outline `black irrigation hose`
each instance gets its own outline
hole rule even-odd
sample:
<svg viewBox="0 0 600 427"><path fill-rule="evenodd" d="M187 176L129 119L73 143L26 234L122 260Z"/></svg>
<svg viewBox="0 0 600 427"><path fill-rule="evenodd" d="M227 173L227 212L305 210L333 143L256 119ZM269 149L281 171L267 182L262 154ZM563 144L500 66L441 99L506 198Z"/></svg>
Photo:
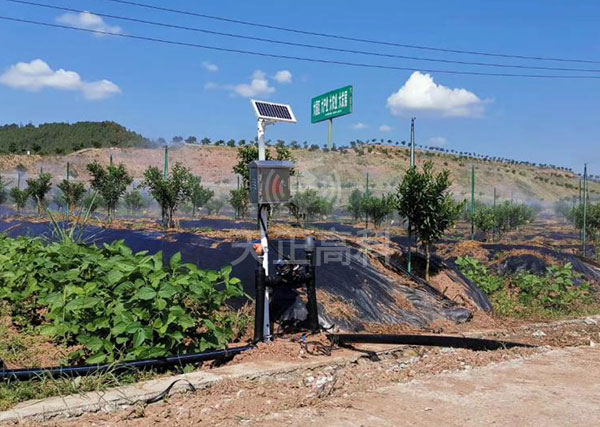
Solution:
<svg viewBox="0 0 600 427"><path fill-rule="evenodd" d="M167 357L109 364L43 368L24 369L4 370L0 369L0 380L14 380L23 381L50 377L54 378L69 377L77 377L108 372L115 373L122 373L133 369L156 368L166 368L176 366L182 366L187 364L230 358L243 352L256 348L252 345L248 345L227 349L207 351L206 352L172 356Z"/></svg>
<svg viewBox="0 0 600 427"><path fill-rule="evenodd" d="M433 346L459 348L463 348L477 351L505 349L516 347L525 347L530 348L535 346L523 343L477 338L460 337L456 336L424 335L361 334L327 334L328 339L334 343L339 345L359 343L368 344L385 344L408 345Z"/></svg>

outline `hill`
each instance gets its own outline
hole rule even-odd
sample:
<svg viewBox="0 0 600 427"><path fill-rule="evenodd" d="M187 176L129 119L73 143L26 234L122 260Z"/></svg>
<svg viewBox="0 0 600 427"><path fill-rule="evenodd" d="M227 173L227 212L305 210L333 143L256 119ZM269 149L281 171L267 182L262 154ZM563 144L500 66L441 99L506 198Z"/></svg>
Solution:
<svg viewBox="0 0 600 427"><path fill-rule="evenodd" d="M38 126L30 125L21 126L16 124L5 125L0 127L0 153L5 154L27 154L27 153L44 155L51 154L66 154L86 148L121 147L139 147L147 145L148 141L140 135L125 128L117 123L107 121L101 122L53 123L42 124Z"/></svg>
<svg viewBox="0 0 600 427"><path fill-rule="evenodd" d="M475 167L476 185L476 199L491 203L495 186L499 201L511 199L524 202L537 202L548 205L560 199L572 200L578 197L579 177L572 172L555 168L518 164L510 164L482 159L468 159L451 154L426 151L417 151L417 163L421 164L426 160L432 160L436 170L450 169L455 197L461 199L470 197L471 164ZM300 148L290 150L296 160L297 176L292 178L292 189L317 188L321 194L336 199L337 206L346 204L350 193L354 188L365 189L367 172L369 176L369 188L377 194L394 192L408 166L409 156L407 148L390 146L375 146L370 151L360 154L353 150L327 152ZM163 167L164 161L164 150L155 148L107 148L83 150L66 156L8 155L0 156L0 172L11 181L16 183L16 166L21 164L31 173L36 173L41 168L53 175L55 182L64 179L66 163L70 162L72 174L82 181L87 179L86 165L94 160L107 165L111 155L116 163L122 162L137 181L141 180L144 169L149 166ZM202 177L204 183L224 197L237 185L237 179L232 169L237 161L237 149L224 146L185 145L171 148L169 154L171 165L180 162ZM597 200L600 195L600 183L590 182L590 199Z"/></svg>

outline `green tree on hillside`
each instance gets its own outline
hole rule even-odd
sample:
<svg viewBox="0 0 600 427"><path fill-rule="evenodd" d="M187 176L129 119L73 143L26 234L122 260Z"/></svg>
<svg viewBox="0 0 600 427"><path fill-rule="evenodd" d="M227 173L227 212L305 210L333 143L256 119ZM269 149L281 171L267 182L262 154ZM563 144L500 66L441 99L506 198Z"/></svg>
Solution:
<svg viewBox="0 0 600 427"><path fill-rule="evenodd" d="M43 155L68 153L86 148L117 147L138 147L147 145L148 141L140 135L130 131L115 122L80 122L72 124L64 123L49 123L36 126L30 125L22 126L15 124L0 126L0 152L23 153L30 152Z"/></svg>
<svg viewBox="0 0 600 427"><path fill-rule="evenodd" d="M162 171L156 167L150 167L144 171L144 180L143 185L149 188L151 194L161 207L161 214L162 222L165 227L174 227L174 223L173 216L180 203L191 198L194 178L189 169L183 166L179 163L176 163L166 180Z"/></svg>
<svg viewBox="0 0 600 427"><path fill-rule="evenodd" d="M448 169L434 175L432 162L426 162L420 173L414 165L408 170L397 190L397 208L399 215L410 221L410 231L416 234L424 249L426 256L426 264L425 279L429 281L430 257L432 244L441 238L443 234L458 218L462 209L462 203L455 202L449 190L451 183Z"/></svg>
<svg viewBox="0 0 600 427"><path fill-rule="evenodd" d="M30 178L26 180L27 186L26 192L36 201L38 215L42 215L43 212L46 206L46 197L50 190L52 186L51 182L52 176L48 173L41 172L37 178Z"/></svg>
<svg viewBox="0 0 600 427"><path fill-rule="evenodd" d="M92 177L90 184L93 189L98 192L106 204L108 222L112 221L119 199L123 196L128 186L134 181L127 172L124 165L122 163L117 166L110 165L104 169L99 163L95 162L87 165L87 168Z"/></svg>

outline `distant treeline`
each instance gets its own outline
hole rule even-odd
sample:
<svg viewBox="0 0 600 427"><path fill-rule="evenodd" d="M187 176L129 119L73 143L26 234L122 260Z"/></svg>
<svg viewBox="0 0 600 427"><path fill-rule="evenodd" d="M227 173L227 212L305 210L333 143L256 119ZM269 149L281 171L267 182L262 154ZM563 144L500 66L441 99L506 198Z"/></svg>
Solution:
<svg viewBox="0 0 600 427"><path fill-rule="evenodd" d="M66 154L86 148L119 147L139 147L151 144L147 139L137 133L133 132L114 122L105 121L103 122L78 122L73 124L63 123L50 123L37 126L30 124L25 126L14 124L0 126L0 154L26 154L29 150L30 154Z"/></svg>

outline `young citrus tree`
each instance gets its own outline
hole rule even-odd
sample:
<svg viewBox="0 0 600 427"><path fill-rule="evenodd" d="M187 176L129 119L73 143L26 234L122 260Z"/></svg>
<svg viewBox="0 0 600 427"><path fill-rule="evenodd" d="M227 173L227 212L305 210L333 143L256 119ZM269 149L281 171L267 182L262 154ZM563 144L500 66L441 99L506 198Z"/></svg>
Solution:
<svg viewBox="0 0 600 427"><path fill-rule="evenodd" d="M107 219L110 223L113 217L119 200L126 191L127 187L132 183L133 179L130 177L122 163L117 166L110 165L106 168L102 167L99 163L95 162L87 165L87 168L92 177L90 184L93 189L98 192L106 204L107 214Z"/></svg>
<svg viewBox="0 0 600 427"><path fill-rule="evenodd" d="M30 178L26 180L27 186L26 192L36 201L37 205L37 209L38 215L42 215L43 212L46 205L46 197L50 190L52 186L51 182L52 176L47 173L41 172L37 178Z"/></svg>
<svg viewBox="0 0 600 427"><path fill-rule="evenodd" d="M240 189L230 190L230 199L229 199L231 206L235 209L236 213L236 217L241 218L245 217L248 211L249 203L249 198L248 191L244 188L238 188Z"/></svg>
<svg viewBox="0 0 600 427"><path fill-rule="evenodd" d="M21 210L25 208L27 201L29 197L29 193L25 189L21 190L16 186L12 188L9 193L15 204L17 208L17 212L20 213Z"/></svg>
<svg viewBox="0 0 600 427"><path fill-rule="evenodd" d="M181 203L191 198L194 178L189 169L177 162L172 169L170 175L165 179L163 172L156 167L150 167L144 171L144 180L143 185L149 188L151 194L161 207L161 216L164 227L174 227L173 214Z"/></svg>
<svg viewBox="0 0 600 427"><path fill-rule="evenodd" d="M6 189L6 185L4 181L3 180L2 176L0 176L0 204L2 204L6 202L7 196Z"/></svg>
<svg viewBox="0 0 600 427"><path fill-rule="evenodd" d="M414 232L423 247L426 255L426 263L425 280L429 280L431 245L441 238L443 234L457 219L462 209L462 203L455 202L449 190L451 183L448 170L441 171L437 175L433 171L433 163L426 161L420 173L414 165L408 170L397 190L397 208L399 215L410 221L410 232Z"/></svg>
<svg viewBox="0 0 600 427"><path fill-rule="evenodd" d="M80 203L85 193L85 187L83 183L77 182L69 181L65 179L57 185L62 192L62 196L65 202L68 207L71 214L73 214Z"/></svg>
<svg viewBox="0 0 600 427"><path fill-rule="evenodd" d="M360 220L364 213L362 209L362 201L365 196L359 189L354 189L349 196L347 209L352 215L354 221Z"/></svg>
<svg viewBox="0 0 600 427"><path fill-rule="evenodd" d="M378 228L387 216L389 216L393 211L395 207L394 195L384 195L380 198L372 195L365 195L360 202L360 210L364 213L365 217L373 222L374 228Z"/></svg>
<svg viewBox="0 0 600 427"><path fill-rule="evenodd" d="M192 185L190 200L192 204L192 217L194 217L196 213L196 210L200 209L206 205L209 200L214 196L214 192L201 184L201 177L195 175L192 179L191 187Z"/></svg>
<svg viewBox="0 0 600 427"><path fill-rule="evenodd" d="M138 211L145 207L146 203L140 191L134 189L124 194L123 201L129 215L132 215L133 213Z"/></svg>

